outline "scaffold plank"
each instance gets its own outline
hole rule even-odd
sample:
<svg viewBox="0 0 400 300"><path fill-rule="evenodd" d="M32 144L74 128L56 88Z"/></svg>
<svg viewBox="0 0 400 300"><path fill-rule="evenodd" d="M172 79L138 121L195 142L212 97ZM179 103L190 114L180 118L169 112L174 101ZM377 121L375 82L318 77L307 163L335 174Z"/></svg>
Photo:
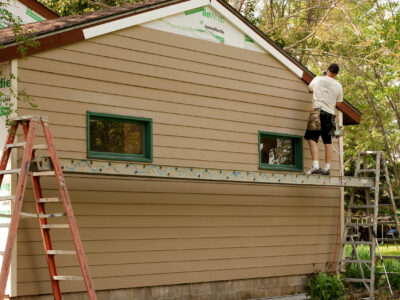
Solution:
<svg viewBox="0 0 400 300"><path fill-rule="evenodd" d="M93 160L89 160L59 159L64 172L69 173L96 174L125 176L146 177L197 180L220 181L232 182L280 184L323 186L336 186L359 187L369 188L374 186L374 178L350 177L329 176L317 175L307 175L299 173L289 173L274 171L248 171L185 167L167 166L151 164L124 162Z"/></svg>

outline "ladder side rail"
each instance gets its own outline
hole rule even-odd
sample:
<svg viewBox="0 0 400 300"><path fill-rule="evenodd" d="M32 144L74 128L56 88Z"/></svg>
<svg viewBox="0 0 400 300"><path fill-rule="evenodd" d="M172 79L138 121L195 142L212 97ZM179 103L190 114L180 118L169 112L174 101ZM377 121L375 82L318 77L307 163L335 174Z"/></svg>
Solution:
<svg viewBox="0 0 400 300"><path fill-rule="evenodd" d="M352 206L354 202L355 196L355 190L353 187L351 191L350 201L348 206L345 224L345 226L342 238L342 245L344 245L341 250L340 255L338 261L338 267L337 271L339 271L344 267L344 263L340 263L341 259L342 259L345 252L345 245L344 243L346 242L348 235L348 231L350 228L347 224L351 223L352 216L351 209Z"/></svg>
<svg viewBox="0 0 400 300"><path fill-rule="evenodd" d="M11 148L7 148L7 145L13 143L15 139L16 134L18 127L18 122L16 122L11 125L3 151L0 162L0 170L5 170L7 167L11 152ZM1 185L5 174L1 174L0 177L0 187Z"/></svg>
<svg viewBox="0 0 400 300"><path fill-rule="evenodd" d="M384 167L386 184L388 189L389 194L395 221L396 222L397 234L399 237L400 235L400 224L398 218L397 210L396 205L394 200L394 196L392 187L390 179L389 173L385 159L385 157L382 158L382 163Z"/></svg>
<svg viewBox="0 0 400 300"><path fill-rule="evenodd" d="M38 123L37 121L31 121L29 125L29 129L27 134L27 138L26 145L21 165L21 169L15 196L14 205L12 212L8 235L5 249L3 257L0 279L0 300L3 300L5 292L8 276L10 269L11 262L13 249L15 245L16 237L23 201L30 164L32 153L34 138L36 131Z"/></svg>
<svg viewBox="0 0 400 300"><path fill-rule="evenodd" d="M375 242L377 246L378 251L381 263L382 263L383 268L386 280L388 284L389 289L392 296L393 296L393 292L392 289L388 275L384 261L381 250L379 246L379 244L377 240L377 237L375 237Z"/></svg>
<svg viewBox="0 0 400 300"><path fill-rule="evenodd" d="M354 253L355 257L358 262L357 264L360 272L361 278L362 279L366 279L365 276L360 260L357 249L357 244L356 246L353 242L352 247L353 247L352 254ZM369 287L365 280L363 280L363 283L367 290L370 291L371 289L370 285ZM351 241L354 242L354 238L352 237L351 236ZM370 284L371 286L371 283Z"/></svg>
<svg viewBox="0 0 400 300"><path fill-rule="evenodd" d="M57 272L56 267L54 255L49 255L47 250L53 250L50 235L49 229L43 227L48 223L46 218L38 218L38 222L39 221L42 238L46 259L49 269L50 278L54 296L54 300L62 300L61 290L60 288L59 281L55 280L53 276L57 276ZM39 203L37 199L43 198L43 196L39 177L35 176L34 177L31 171L30 177L31 176L34 194L36 208L38 215L42 214L46 214L45 208L43 203Z"/></svg>
<svg viewBox="0 0 400 300"><path fill-rule="evenodd" d="M47 122L41 121L44 134L48 148L51 159L53 164L57 182L64 208L70 228L71 233L74 244L76 251L77 256L88 294L89 300L97 300L92 279L87 262L82 243L80 237L78 227L76 222L64 177L58 159L52 135Z"/></svg>
<svg viewBox="0 0 400 300"><path fill-rule="evenodd" d="M338 261L339 262L341 261L345 252L345 243L347 239L349 227L348 228L347 224L351 223L352 214L351 207L353 206L355 197L355 188L352 188L351 191L350 202L348 206L345 224L344 231L342 235L342 243L343 247L342 247ZM358 177L358 173L360 169L360 153L358 153L358 154L355 173L354 177ZM338 267L337 271L339 271L344 267L344 263L338 263L337 265Z"/></svg>
<svg viewBox="0 0 400 300"><path fill-rule="evenodd" d="M373 218L372 237L370 233L370 237L373 241L370 252L371 258L371 273L370 294L370 298L374 297L375 274L376 262L376 254L377 238L376 240L377 232L378 222L379 200L379 191L380 177L380 173L382 154L381 152L376 152L376 167L375 178L374 201L374 213Z"/></svg>

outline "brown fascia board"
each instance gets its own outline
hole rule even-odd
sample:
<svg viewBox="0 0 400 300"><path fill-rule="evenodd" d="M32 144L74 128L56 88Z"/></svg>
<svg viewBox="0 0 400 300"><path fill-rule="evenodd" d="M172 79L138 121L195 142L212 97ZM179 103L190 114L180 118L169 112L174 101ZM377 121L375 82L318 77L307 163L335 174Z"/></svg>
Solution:
<svg viewBox="0 0 400 300"><path fill-rule="evenodd" d="M18 0L26 6L28 7L42 16L49 20L58 18L60 16L39 2L35 0Z"/></svg>
<svg viewBox="0 0 400 300"><path fill-rule="evenodd" d="M162 0L158 2L150 2L151 4L147 6L141 6L134 10L127 11L106 17L68 26L69 25L53 31L49 31L35 37L35 40L39 42L39 47L28 47L25 56L31 55L73 43L85 40L83 32L84 29L121 19L160 8L183 2L190 1L188 0L178 0L164 1ZM4 48L0 48L0 62L8 61L13 59L22 57L18 50L19 44L13 43L7 45L5 43ZM58 19L62 21L62 18Z"/></svg>
<svg viewBox="0 0 400 300"><path fill-rule="evenodd" d="M108 17L109 18L95 20L89 23L78 24L69 28L64 28L57 31L46 33L41 37L35 39L41 43L37 48L28 47L27 56L47 50L59 47L73 43L85 40L83 33L83 29L142 13L178 3L188 1L190 0L179 0L177 1L167 1L147 6L140 7L136 10ZM307 84L316 76L304 66L288 54L261 31L226 2L222 0L218 0L219 3L228 9L233 13L255 32L304 71L302 78ZM345 101L338 106L338 109L344 113L344 125L348 125L359 124L361 119L361 113L348 103ZM1 62L21 57L18 51L18 45L13 45L0 49L0 62Z"/></svg>

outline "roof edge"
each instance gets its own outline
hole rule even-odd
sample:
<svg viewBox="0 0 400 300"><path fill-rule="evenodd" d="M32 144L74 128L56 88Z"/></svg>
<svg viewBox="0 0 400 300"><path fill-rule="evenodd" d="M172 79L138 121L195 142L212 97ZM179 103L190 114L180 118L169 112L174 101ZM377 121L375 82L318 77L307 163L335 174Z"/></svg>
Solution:
<svg viewBox="0 0 400 300"><path fill-rule="evenodd" d="M48 20L59 18L59 15L44 5L37 1L29 0L17 0L19 1L23 4L47 19L50 19Z"/></svg>
<svg viewBox="0 0 400 300"><path fill-rule="evenodd" d="M231 6L223 0L168 0L141 6L113 15L100 17L96 19L92 19L85 23L76 24L39 35L35 39L41 43L37 48L28 47L27 56L47 50L59 47L84 40L93 37L94 29L111 27L108 23L117 21L117 26L112 26L112 31L121 29L125 26L132 26L148 22L150 18L145 16L141 16L136 20L129 19L124 21L123 19L136 16L156 9L165 8L162 13L167 15L171 11L168 7L174 5L180 5L180 9L186 10L191 6L198 7L210 4L215 8L212 4L216 3L229 11L243 22L247 27L259 37L258 40L264 44L263 48L267 45L270 49L264 49L268 52L273 46L273 56L280 61L306 83L310 83L315 75L294 58L281 48L260 30ZM361 119L361 113L353 106L346 101L337 106L346 116L346 125L359 124ZM4 49L0 49L0 62L22 57L18 52L19 44L14 43L6 44ZM95 36L108 33L109 28L103 32L94 35ZM155 16L159 18L163 15L159 16Z"/></svg>

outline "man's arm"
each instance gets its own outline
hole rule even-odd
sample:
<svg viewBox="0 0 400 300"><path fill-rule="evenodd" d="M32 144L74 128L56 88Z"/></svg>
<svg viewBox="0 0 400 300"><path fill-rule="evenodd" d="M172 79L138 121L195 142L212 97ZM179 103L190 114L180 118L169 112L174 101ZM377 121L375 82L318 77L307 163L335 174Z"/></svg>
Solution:
<svg viewBox="0 0 400 300"><path fill-rule="evenodd" d="M317 77L313 78L313 79L309 85L309 90L312 92L315 86L316 80L317 82Z"/></svg>

